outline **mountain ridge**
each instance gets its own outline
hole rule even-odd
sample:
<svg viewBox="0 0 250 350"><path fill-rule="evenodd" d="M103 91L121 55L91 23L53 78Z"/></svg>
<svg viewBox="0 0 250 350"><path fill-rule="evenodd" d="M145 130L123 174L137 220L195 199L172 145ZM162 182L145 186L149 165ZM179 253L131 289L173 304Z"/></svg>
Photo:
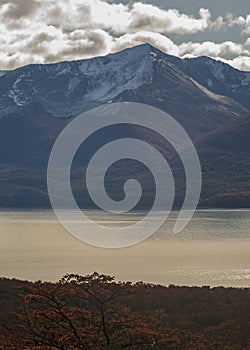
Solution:
<svg viewBox="0 0 250 350"><path fill-rule="evenodd" d="M106 103L115 98L124 91L135 89L151 82L152 76L154 72L154 66L163 60L169 64L173 64L175 69L178 69L188 76L189 76L212 93L223 95L221 90L216 84L212 85L202 80L199 75L195 74L193 69L189 64L199 62L201 58L187 59L183 59L170 55L164 53L158 49L148 44L143 44L113 54L89 59L70 61L63 61L58 63L44 64L37 64L27 65L8 72L0 77L0 90L1 94L0 105L6 108L0 108L0 117L12 112L17 112L18 107L33 103L41 102L47 111L59 117L68 117L78 114L83 111L94 107L102 103ZM234 98L231 91L225 91L224 95L233 99L247 109L250 108L249 103ZM246 81L250 80L250 73L239 71L225 64L223 64L232 72L245 76ZM72 94L80 94L81 101L75 99L76 105L74 110L71 105ZM59 94L63 85L64 89L63 93L66 99L60 108L58 101L63 96ZM56 92L52 90L56 78L61 85L59 90L57 85ZM219 66L223 63L207 58ZM100 78L94 73L100 69ZM44 87L40 85L43 78ZM118 69L122 74L117 74ZM237 96L243 91L238 91Z"/></svg>
<svg viewBox="0 0 250 350"><path fill-rule="evenodd" d="M249 82L250 73L237 70L231 67L212 60L219 67L220 75L216 74L217 70L211 67L210 58L181 59L164 53L148 44L108 55L86 60L68 61L46 65L28 65L6 73L0 77L0 207L15 206L49 206L46 182L46 169L50 151L58 135L75 116L87 110L105 103L126 102L142 103L154 106L172 115L185 129L193 141L200 156L204 179L200 205L225 205L229 201L230 206L250 206L250 191L247 190L250 184L248 145L248 136L240 137L240 133L248 129L250 107L247 103L250 99ZM186 181L180 170L181 166L176 160L171 146L152 132L138 127L127 126L113 129L105 135L96 135L89 144L90 152L80 152L84 164L77 163L73 173L73 188L81 206L88 207L92 205L86 194L81 191L83 169L89 156L102 142L119 137L132 137L144 139L162 152L163 156L172 163L177 183ZM126 179L126 172L135 176L142 175L146 187L145 205L151 202L154 191L144 170L137 165L120 164L117 168L117 172L110 172L107 185L114 198L121 198L123 183ZM180 203L183 196L183 184L177 192L177 202ZM230 138L237 140L235 147L230 147ZM207 81L216 78L213 85ZM234 199L230 202L229 191ZM246 116L243 123L241 115ZM247 195L242 199L244 190Z"/></svg>

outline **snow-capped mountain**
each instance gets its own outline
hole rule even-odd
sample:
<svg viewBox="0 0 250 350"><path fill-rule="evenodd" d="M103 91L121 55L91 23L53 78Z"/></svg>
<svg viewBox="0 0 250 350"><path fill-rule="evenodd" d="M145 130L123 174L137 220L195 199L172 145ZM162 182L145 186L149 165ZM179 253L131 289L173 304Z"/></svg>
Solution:
<svg viewBox="0 0 250 350"><path fill-rule="evenodd" d="M183 71L186 73L202 85L215 93L233 98L250 110L250 72L245 72L235 69L229 65L219 61L204 56L199 58L186 59L184 60Z"/></svg>
<svg viewBox="0 0 250 350"><path fill-rule="evenodd" d="M11 71L0 71L0 181L0 207L15 206L49 206L46 182L46 169L50 151L59 133L74 117L87 110L105 103L121 101L139 102L155 106L171 114L186 130L194 142L200 155L203 172L203 188L202 199L204 204L228 206L227 199L234 198L230 205L242 205L242 193L244 192L244 205L250 205L250 192L246 190L250 185L249 165L250 161L249 151L250 109L250 73L237 70L221 62L205 57L184 60L168 55L149 45L145 44L102 57L75 61L41 65L30 65ZM149 130L131 126L110 129L105 135L97 134L89 142L89 150L80 152L80 163L76 163L74 174L74 188L79 199L83 206L91 206L89 197L82 194L81 190L83 169L94 150L112 139L126 137L136 137L152 144L169 160L173 163L173 169L176 173L177 183L184 179L180 174L182 168L180 164L175 163L175 153L166 141ZM135 177L145 171L137 166L125 166L116 167L118 179L124 179L127 170ZM107 181L113 195L121 196L123 185L111 173ZM144 198L144 203L150 203L153 191L149 185ZM183 195L182 189L176 200L180 202ZM143 175L146 185L151 183L148 177Z"/></svg>
<svg viewBox="0 0 250 350"><path fill-rule="evenodd" d="M213 110L216 114L221 110L227 113L237 115L243 113L245 108L249 108L249 85L250 73L240 72L222 63L206 58L187 60L182 60L176 57L167 55L149 45L145 44L113 54L107 56L83 60L44 65L29 65L3 74L0 78L0 118L11 113L16 113L23 107L35 103L40 105L49 113L58 117L71 117L100 104L118 100L128 99L128 92L136 92L143 87L152 92L158 90L158 101L165 99L166 109L172 113L176 113L170 105L176 104L175 109L178 113L178 105L184 101L186 104L198 106L200 99L200 104L206 111ZM152 97L146 95L145 103L152 103Z"/></svg>
<svg viewBox="0 0 250 350"><path fill-rule="evenodd" d="M1 94L0 103L1 107L0 112L1 117L11 112L17 112L22 106L26 106L35 103L39 103L50 113L58 117L65 117L74 116L88 109L101 103L107 102L126 90L135 90L140 86L149 82L152 75L152 60L149 53L149 47L140 46L135 50L126 50L117 54L85 60L67 62L45 65L29 65L15 70L4 75L0 81L0 90Z"/></svg>

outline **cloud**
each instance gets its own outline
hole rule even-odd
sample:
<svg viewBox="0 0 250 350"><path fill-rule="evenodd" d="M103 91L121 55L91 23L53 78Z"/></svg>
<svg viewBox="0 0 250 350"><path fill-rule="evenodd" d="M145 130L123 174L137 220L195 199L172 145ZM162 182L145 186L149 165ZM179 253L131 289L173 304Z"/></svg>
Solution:
<svg viewBox="0 0 250 350"><path fill-rule="evenodd" d="M192 35L199 32L212 32L236 25L241 26L244 33L250 33L250 15L245 17L236 17L230 14L213 20L209 10L201 8L197 16L191 16L174 9L165 10L153 5L136 2L125 5L103 0L0 0L0 38L1 46L0 57L1 69L11 69L30 63L49 63L64 60L69 60L86 58L118 51L124 48L147 42L170 54L182 57L191 56L208 55L215 58L221 58L240 68L249 69L249 39L243 44L226 41L222 43L215 43L211 41L200 43L189 41L177 44L167 36L174 34L180 38L184 35Z"/></svg>
<svg viewBox="0 0 250 350"><path fill-rule="evenodd" d="M249 47L250 49L250 38L248 38L245 43L244 45L245 47Z"/></svg>
<svg viewBox="0 0 250 350"><path fill-rule="evenodd" d="M247 17L246 15L245 24L245 30L244 28L243 33L248 34L250 34L250 15L248 15Z"/></svg>
<svg viewBox="0 0 250 350"><path fill-rule="evenodd" d="M114 52L119 51L128 47L132 47L140 44L147 43L148 43L157 48L169 54L175 55L179 56L179 50L177 45L171 40L165 36L162 35L154 32L141 31L133 34L126 34L122 36L115 40L113 45L112 48L112 52Z"/></svg>
<svg viewBox="0 0 250 350"><path fill-rule="evenodd" d="M222 58L217 58L220 60L240 70L246 71L250 71L250 57L248 56L239 56L231 60L224 59Z"/></svg>
<svg viewBox="0 0 250 350"><path fill-rule="evenodd" d="M160 33L164 33L168 34L172 33L177 34L191 34L208 29L208 28L214 24L211 20L211 15L209 10L201 8L199 11L200 18L197 19L191 16L185 14L181 14L177 9L162 10L155 6L140 3L136 3L132 6L131 15L131 20L128 26L128 30L131 31L143 30L156 31ZM222 26L221 18L220 20L216 22L218 27L220 22Z"/></svg>
<svg viewBox="0 0 250 350"><path fill-rule="evenodd" d="M80 59L84 56L86 58L105 54L109 52L111 47L112 39L105 31L101 30L76 30L68 35L63 47L59 48L59 50L51 50L51 53L47 57L47 62L52 62L59 61L62 56L66 60Z"/></svg>
<svg viewBox="0 0 250 350"><path fill-rule="evenodd" d="M238 26L243 27L242 32L242 34L250 34L250 14L246 15L245 19L243 16L241 16L237 17L232 14L228 13L230 14L227 14L226 18L228 26L232 27L233 26Z"/></svg>
<svg viewBox="0 0 250 350"><path fill-rule="evenodd" d="M221 43L216 43L207 41L202 43L189 42L178 45L168 38L161 34L152 32L141 31L134 34L126 34L117 39L113 45L112 50L114 52L121 50L125 48L145 43L149 43L166 53L184 58L201 56L205 55L229 64L235 68L242 70L250 70L250 50L246 47L250 45L250 39L248 39L244 45L228 41ZM229 56L237 56L231 59L222 58Z"/></svg>
<svg viewBox="0 0 250 350"><path fill-rule="evenodd" d="M4 16L5 20L14 19L12 20L18 19L32 15L39 7L39 3L34 0L27 0L23 1L17 0L0 0L0 6L2 7L2 11L1 11Z"/></svg>
<svg viewBox="0 0 250 350"><path fill-rule="evenodd" d="M121 4L111 4L103 0L80 0L44 0L41 4L40 16L41 20L68 31L72 31L78 29L100 29L114 32L115 33L122 33L126 29L129 22L130 14L129 7Z"/></svg>
<svg viewBox="0 0 250 350"><path fill-rule="evenodd" d="M44 0L42 6L44 15L42 19L45 19L51 24L62 27L69 30L82 29L101 29L111 31L116 34L121 34L143 30L161 32L159 33L191 34L208 29L211 27L218 29L223 25L223 20L221 16L213 22L211 19L211 14L209 10L203 8L199 10L199 18L195 18L182 13L175 9L164 10L152 5L139 2L127 5L111 3L101 0L85 0L84 2L77 0L63 0L59 1Z"/></svg>
<svg viewBox="0 0 250 350"><path fill-rule="evenodd" d="M139 2L127 5L111 3L101 0L86 0L83 2L79 0L63 0L59 1L44 0L41 4L42 13L40 18L45 20L50 24L61 27L67 30L86 29L101 29L112 32L116 34L121 34L143 30L161 32L159 33L191 34L211 28L220 29L223 24L223 18L219 17L213 23L209 9L200 9L199 14L199 18L195 18L181 13L175 9L164 10L152 5Z"/></svg>
<svg viewBox="0 0 250 350"><path fill-rule="evenodd" d="M249 51L241 44L235 43L231 41L227 41L222 43L216 43L208 41L205 42L199 43L197 43L189 42L181 44L179 47L179 54L180 56L184 56L188 54L193 54L191 55L198 56L207 55L213 57L222 57L230 55L238 56L244 54L249 54Z"/></svg>
<svg viewBox="0 0 250 350"><path fill-rule="evenodd" d="M237 17L230 13L229 12L226 16L226 18L228 26L232 27L233 26L244 26L246 22L245 18L242 16Z"/></svg>

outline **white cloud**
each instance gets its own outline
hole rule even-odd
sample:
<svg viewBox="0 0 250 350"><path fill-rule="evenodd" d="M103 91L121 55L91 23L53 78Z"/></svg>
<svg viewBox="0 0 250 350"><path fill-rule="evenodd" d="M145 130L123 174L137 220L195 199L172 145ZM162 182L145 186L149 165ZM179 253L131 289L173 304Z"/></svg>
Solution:
<svg viewBox="0 0 250 350"><path fill-rule="evenodd" d="M246 19L242 16L237 17L230 13L229 12L226 16L228 26L232 27L233 26L244 26L246 22Z"/></svg>
<svg viewBox="0 0 250 350"><path fill-rule="evenodd" d="M206 9L200 9L199 13L200 17L197 19L193 17L189 16L185 14L181 14L178 10L174 9L164 10L152 5L139 3L135 3L132 7L131 14L131 20L128 26L128 31L146 30L155 31L160 33L164 33L187 34L191 34L208 29L212 24L210 11Z"/></svg>
<svg viewBox="0 0 250 350"><path fill-rule="evenodd" d="M243 16L241 16L237 17L232 14L228 13L226 17L228 26L232 27L233 26L239 26L243 28L242 30L242 34L250 34L250 14L246 15L245 19Z"/></svg>
<svg viewBox="0 0 250 350"><path fill-rule="evenodd" d="M234 67L235 68L240 69L238 70L250 71L250 57L248 56L239 56L231 60L229 60L222 58L216 58Z"/></svg>
<svg viewBox="0 0 250 350"><path fill-rule="evenodd" d="M244 46L246 47L250 47L250 38L248 38L245 43Z"/></svg>
<svg viewBox="0 0 250 350"><path fill-rule="evenodd" d="M152 45L169 54L170 54L178 56L179 54L179 50L177 45L171 40L165 36L162 35L158 33L145 31L139 31L139 32L132 34L126 34L120 37L115 40L112 49L113 53L114 52L121 50L125 48L145 43L148 43Z"/></svg>
<svg viewBox="0 0 250 350"><path fill-rule="evenodd" d="M114 33L119 34L141 30L154 31L162 33L191 34L214 27L219 30L222 25L223 20L221 16L213 22L211 18L210 10L201 8L199 11L199 18L180 13L177 9L164 10L149 4L144 4L140 2L136 2L130 5L110 3L102 0L70 0L61 0L60 2L56 0L44 0L41 4L42 13L40 18L52 24L68 30L83 29L100 29L112 31Z"/></svg>
<svg viewBox="0 0 250 350"><path fill-rule="evenodd" d="M189 55L193 56L206 55L216 58L234 58L229 63L235 66L247 68L249 60L249 38L244 45L228 41L221 43L215 43L211 41L200 43L189 41L178 45L168 38L168 34L189 35L204 31L213 31L235 25L241 26L245 33L250 33L250 15L245 18L229 15L212 20L210 10L200 8L199 15L195 17L182 13L175 9L164 10L156 6L135 2L127 5L99 0L0 0L0 40L1 44L0 59L0 69L11 69L28 63L46 63L64 60L70 60L106 54L139 44L148 42L167 53L182 57Z"/></svg>
<svg viewBox="0 0 250 350"><path fill-rule="evenodd" d="M246 17L245 24L245 30L244 28L243 33L248 34L250 34L250 14Z"/></svg>
<svg viewBox="0 0 250 350"><path fill-rule="evenodd" d="M110 4L102 0L59 0L44 0L41 2L40 15L40 19L44 22L50 23L66 30L71 31L78 29L97 29L110 30L117 33L124 32L126 26L129 22L130 13L127 6L120 4Z"/></svg>
<svg viewBox="0 0 250 350"><path fill-rule="evenodd" d="M189 42L181 44L179 47L179 52L180 56L185 56L183 55L191 54L197 56L207 55L213 57L221 57L229 55L234 55L238 56L244 54L249 54L249 51L241 44L235 43L231 41L227 41L222 43L216 43L208 41L205 42L199 43L197 43Z"/></svg>

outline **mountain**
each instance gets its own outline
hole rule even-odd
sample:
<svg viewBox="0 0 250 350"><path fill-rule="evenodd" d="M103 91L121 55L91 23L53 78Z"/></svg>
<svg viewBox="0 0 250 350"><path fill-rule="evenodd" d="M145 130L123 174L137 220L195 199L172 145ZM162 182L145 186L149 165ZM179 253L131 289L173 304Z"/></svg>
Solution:
<svg viewBox="0 0 250 350"><path fill-rule="evenodd" d="M210 203L214 189L220 194L217 184L221 184L223 176L231 169L229 162L225 168L211 172L207 163L221 152L227 157L229 150L238 159L238 151L247 146L248 140L236 136L239 125L248 121L249 117L242 117L250 111L250 92L249 87L250 73L237 70L221 62L205 57L184 60L168 55L149 45L145 44L103 57L44 65L30 65L0 74L0 180L0 206L48 206L48 199L46 185L46 166L51 148L60 131L76 116L82 112L105 103L123 101L140 102L157 107L171 114L187 131L197 146L205 170L204 175L205 181L202 194L202 204ZM80 191L80 174L94 150L109 140L121 137L135 137L144 139L158 148L177 170L177 178L180 166L175 160L173 149L164 140L148 130L132 126L124 128L118 126L110 130L107 135L99 134L91 139L87 154L81 151L81 160L84 164L77 163L74 172L76 195L83 205L89 205L89 198ZM108 187L115 197L120 195L115 174L120 180L124 180L124 172L129 167L123 163L118 168L118 172L109 174ZM143 169L134 164L130 168L130 175L142 174L146 187L150 178ZM239 193L242 188L235 187L236 179L232 174L227 186ZM227 140L235 138L235 146L231 150L224 135L227 135ZM149 185L146 192L149 196L154 192ZM235 176L242 171L239 163ZM244 184L250 180L246 174ZM247 199L250 206L250 194ZM246 162L249 157L246 153ZM221 193L225 193L225 187ZM214 143L215 147L210 146Z"/></svg>
<svg viewBox="0 0 250 350"><path fill-rule="evenodd" d="M6 74L8 71L2 70L0 70L0 77Z"/></svg>
<svg viewBox="0 0 250 350"><path fill-rule="evenodd" d="M232 98L237 101L244 106L249 110L250 108L250 101L249 97L250 93L250 76L249 72L240 71L223 62L217 61L205 56L200 57L182 60L181 66L183 71L202 85L214 93Z"/></svg>
<svg viewBox="0 0 250 350"><path fill-rule="evenodd" d="M190 118L195 110L197 117L197 122L203 124L199 119L204 119L204 110L217 125L240 114L245 112L244 108L231 97L218 96L188 75L180 66L179 61L173 63L173 57L165 54L151 46L146 44L111 55L84 60L44 65L29 65L4 74L0 81L0 118L12 113L18 113L22 107L32 104L39 104L49 113L57 117L71 117L104 103L131 98L142 100L147 103L152 102L161 105L164 110L168 109L170 113L179 114L187 113ZM159 94L159 96L152 96L152 94ZM136 93L136 96L131 96Z"/></svg>
<svg viewBox="0 0 250 350"><path fill-rule="evenodd" d="M209 133L199 140L196 145L199 153L200 159L203 169L203 205L221 207L250 207L250 158L249 154L250 144L250 113L237 120Z"/></svg>
<svg viewBox="0 0 250 350"><path fill-rule="evenodd" d="M1 94L0 103L1 105L0 118L11 112L15 112L19 111L21 107L35 103L39 104L50 113L58 117L67 117L74 116L88 109L108 101L115 97L125 90L134 90L150 81L152 72L152 61L149 54L147 55L148 48L141 47L136 50L126 50L120 53L103 57L98 57L93 59L59 63L47 65L29 65L15 70L4 75L0 82L0 88Z"/></svg>

